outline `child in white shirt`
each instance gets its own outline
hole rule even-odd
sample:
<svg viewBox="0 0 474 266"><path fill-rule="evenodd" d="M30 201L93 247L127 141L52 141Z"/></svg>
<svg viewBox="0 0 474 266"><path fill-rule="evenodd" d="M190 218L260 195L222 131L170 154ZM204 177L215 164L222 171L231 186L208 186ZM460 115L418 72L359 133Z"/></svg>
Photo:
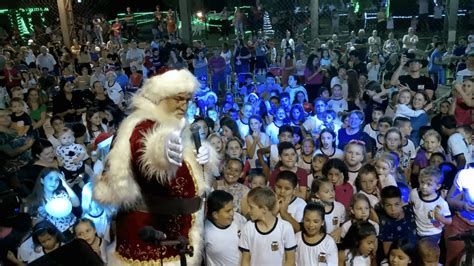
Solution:
<svg viewBox="0 0 474 266"><path fill-rule="evenodd" d="M443 199L437 191L438 191L443 181L443 176L441 172L438 168L430 166L421 170L419 177L420 187L417 189L413 189L410 194L410 201L413 205L414 211L416 218L417 233L420 238L424 238L429 237L439 241L443 230L444 225L448 225L452 223L451 213L448 205L444 198Z"/></svg>
<svg viewBox="0 0 474 266"><path fill-rule="evenodd" d="M277 198L274 192L268 187L264 188L258 187L251 190L248 194L249 215L251 219L243 228L239 242L239 248L242 255L240 265L295 265L295 257L296 241L294 232L291 224L286 221L277 218L274 214L277 208Z"/></svg>
<svg viewBox="0 0 474 266"><path fill-rule="evenodd" d="M220 190L216 190L211 193L207 199L207 218L205 222L204 233L204 242L206 265L212 266L217 265L223 265L236 266L240 264L240 253L238 249L239 235L241 229L246 222L245 218L238 213L234 212L233 203L233 197L230 193Z"/></svg>
<svg viewBox="0 0 474 266"><path fill-rule="evenodd" d="M315 203L309 203L304 210L302 231L296 234L297 247L296 252L296 265L301 266L306 265L310 266L329 265L338 265L338 250L335 241L330 235L326 234L325 223L325 211L322 205Z"/></svg>
<svg viewBox="0 0 474 266"><path fill-rule="evenodd" d="M347 101L343 98L341 85L337 84L336 84L331 88L332 92L332 97L329 101L327 105L327 109L335 111L336 113L340 117L342 112L348 110L348 105Z"/></svg>

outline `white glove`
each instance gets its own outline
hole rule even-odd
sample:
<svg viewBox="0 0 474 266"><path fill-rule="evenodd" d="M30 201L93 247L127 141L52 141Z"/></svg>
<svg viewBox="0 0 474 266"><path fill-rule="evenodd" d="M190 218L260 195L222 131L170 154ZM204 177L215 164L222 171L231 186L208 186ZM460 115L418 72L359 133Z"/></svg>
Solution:
<svg viewBox="0 0 474 266"><path fill-rule="evenodd" d="M169 134L165 143L165 152L167 160L172 164L177 166L181 166L182 165L183 153L182 136L181 138L182 132L186 124L186 121L184 117L180 122L177 129L170 134Z"/></svg>
<svg viewBox="0 0 474 266"><path fill-rule="evenodd" d="M209 161L209 149L205 146L201 146L198 151L197 157L196 158L197 162L201 165L204 165L208 163Z"/></svg>

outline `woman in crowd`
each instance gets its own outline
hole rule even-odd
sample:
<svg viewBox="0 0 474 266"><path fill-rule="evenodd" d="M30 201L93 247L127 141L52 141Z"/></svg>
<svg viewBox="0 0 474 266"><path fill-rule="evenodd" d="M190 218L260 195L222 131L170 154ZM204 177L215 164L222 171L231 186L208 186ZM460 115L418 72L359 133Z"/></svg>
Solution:
<svg viewBox="0 0 474 266"><path fill-rule="evenodd" d="M63 118L65 123L71 125L80 122L82 119L82 113L86 111L86 106L84 101L80 94L76 91L73 91L73 85L71 82L62 80L60 86L61 91L53 100L53 114L58 115Z"/></svg>
<svg viewBox="0 0 474 266"><path fill-rule="evenodd" d="M306 90L308 94L308 98L309 102L313 102L317 98L319 90L323 82L323 74L322 69L320 65L320 61L318 56L312 53L308 58L306 66L304 73L306 85Z"/></svg>
<svg viewBox="0 0 474 266"><path fill-rule="evenodd" d="M47 106L43 101L43 97L41 97L39 90L33 88L28 91L27 98L27 103L30 109L30 114L29 114L31 118L33 123L32 128L36 137L44 137L46 136L44 132L43 126L46 122L46 118Z"/></svg>

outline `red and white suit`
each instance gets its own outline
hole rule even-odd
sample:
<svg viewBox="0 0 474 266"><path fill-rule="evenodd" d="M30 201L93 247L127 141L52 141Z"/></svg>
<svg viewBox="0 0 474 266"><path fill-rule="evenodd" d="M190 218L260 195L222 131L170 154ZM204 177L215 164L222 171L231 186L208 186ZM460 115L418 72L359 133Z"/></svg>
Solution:
<svg viewBox="0 0 474 266"><path fill-rule="evenodd" d="M171 213L180 211L170 204L176 201L183 202L203 196L210 188L210 180L216 174L218 161L216 152L205 142L201 145L207 145L210 151L210 161L202 167L196 160L194 146L188 124L182 133L183 153L183 162L179 167L168 162L165 151L165 143L169 135L176 130L179 120L156 105L157 101L181 92L193 92L200 84L188 70L174 70L148 80L142 89L133 99L134 111L121 124L109 155L104 172L98 179L94 187L94 197L99 203L116 205L120 207L117 217L117 236L115 253L109 259L110 265L162 265L180 265L178 253L175 248L146 243L139 239L138 231L145 226L153 226L156 230L163 231L170 240L180 235L188 238L194 250L194 257L187 257L188 265L200 265L203 248L202 241L204 217L204 206L192 214L157 214L154 209L168 209Z"/></svg>

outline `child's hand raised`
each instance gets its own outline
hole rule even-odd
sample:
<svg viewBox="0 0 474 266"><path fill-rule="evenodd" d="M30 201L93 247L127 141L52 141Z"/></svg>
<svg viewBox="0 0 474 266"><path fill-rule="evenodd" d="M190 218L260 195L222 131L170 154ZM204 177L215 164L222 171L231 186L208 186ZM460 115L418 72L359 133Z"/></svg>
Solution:
<svg viewBox="0 0 474 266"><path fill-rule="evenodd" d="M286 199L284 198L280 198L278 199L279 207L279 212L282 213L286 213L288 209L289 203L290 205L291 198Z"/></svg>
<svg viewBox="0 0 474 266"><path fill-rule="evenodd" d="M441 222L444 217L445 216L443 216L440 214L441 210L441 206L439 205L437 205L433 211L434 217L436 220Z"/></svg>

